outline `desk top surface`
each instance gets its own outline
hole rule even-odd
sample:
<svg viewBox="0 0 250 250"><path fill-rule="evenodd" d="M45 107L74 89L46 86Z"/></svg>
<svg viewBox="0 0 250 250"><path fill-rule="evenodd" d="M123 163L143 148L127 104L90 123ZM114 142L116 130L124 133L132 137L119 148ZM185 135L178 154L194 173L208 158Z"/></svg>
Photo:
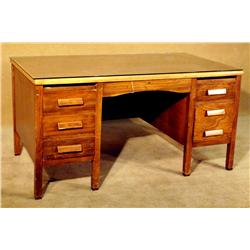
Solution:
<svg viewBox="0 0 250 250"><path fill-rule="evenodd" d="M34 83L39 84L59 83L66 80L69 84L80 81L85 82L98 82L124 80L150 79L153 78L158 79L165 78L202 77L217 76L238 75L243 73L242 69L229 66L216 62L184 53L160 54L155 54L130 54L108 55L86 55L64 56L52 56L18 57L11 58L11 62L15 65L34 81Z"/></svg>

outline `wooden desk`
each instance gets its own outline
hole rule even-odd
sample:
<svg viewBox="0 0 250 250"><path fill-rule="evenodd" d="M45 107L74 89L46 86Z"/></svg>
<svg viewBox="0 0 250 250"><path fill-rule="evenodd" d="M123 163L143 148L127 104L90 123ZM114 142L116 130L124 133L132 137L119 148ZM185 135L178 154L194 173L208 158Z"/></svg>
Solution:
<svg viewBox="0 0 250 250"><path fill-rule="evenodd" d="M23 144L26 148L34 162L34 195L37 200L42 197L50 178L45 171L47 166L86 161L92 161L91 182L91 188L94 190L99 189L101 132L102 116L112 116L113 112L104 108L106 100L110 102L120 97L133 97L133 102L126 102L122 105L131 107L126 114L140 115L144 119L180 143L184 145L183 172L185 176L190 175L190 168L192 147L220 144L227 144L226 163L226 169L231 170L233 166L233 162L240 91L240 85L242 70L183 53L176 54L100 55L68 56L36 57L27 57L11 58L12 70L14 122L14 149L15 155L21 154ZM119 112L119 106L116 102L116 110L122 117L124 112Z"/></svg>

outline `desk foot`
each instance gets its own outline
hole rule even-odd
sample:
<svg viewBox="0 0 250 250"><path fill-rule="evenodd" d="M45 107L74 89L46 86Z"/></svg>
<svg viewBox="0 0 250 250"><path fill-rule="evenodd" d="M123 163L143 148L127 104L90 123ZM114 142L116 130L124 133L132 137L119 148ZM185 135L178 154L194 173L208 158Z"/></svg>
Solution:
<svg viewBox="0 0 250 250"><path fill-rule="evenodd" d="M21 141L20 137L16 131L14 131L14 155L17 156L21 154L23 146Z"/></svg>
<svg viewBox="0 0 250 250"><path fill-rule="evenodd" d="M190 176L191 173L190 172L188 173L184 173L183 171L183 176L186 176L184 177L189 176Z"/></svg>
<svg viewBox="0 0 250 250"><path fill-rule="evenodd" d="M50 180L50 178L42 165L39 164L35 166L35 170L34 187L34 197L36 200L41 199L42 199L45 192L49 184Z"/></svg>
<svg viewBox="0 0 250 250"><path fill-rule="evenodd" d="M232 143L227 144L226 162L225 166L226 170L232 170L233 168L234 151L235 146L235 142L230 142Z"/></svg>

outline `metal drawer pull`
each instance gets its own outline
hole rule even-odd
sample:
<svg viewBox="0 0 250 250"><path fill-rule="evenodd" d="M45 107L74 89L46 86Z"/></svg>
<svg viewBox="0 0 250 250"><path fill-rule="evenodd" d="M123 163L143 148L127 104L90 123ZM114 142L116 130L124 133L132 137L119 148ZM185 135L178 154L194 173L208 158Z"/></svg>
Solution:
<svg viewBox="0 0 250 250"><path fill-rule="evenodd" d="M210 116L223 115L225 114L225 109L220 109L216 110L207 110L206 112L207 116Z"/></svg>
<svg viewBox="0 0 250 250"><path fill-rule="evenodd" d="M82 128L83 126L82 121L73 121L71 122L62 122L58 123L58 130L62 130L73 129Z"/></svg>
<svg viewBox="0 0 250 250"><path fill-rule="evenodd" d="M82 105L84 104L83 102L83 98L70 98L68 99L58 99L58 105L59 107L68 106Z"/></svg>
<svg viewBox="0 0 250 250"><path fill-rule="evenodd" d="M64 153L80 152L82 151L82 146L81 144L77 144L75 145L69 145L61 146L57 146L57 151L59 154Z"/></svg>
<svg viewBox="0 0 250 250"><path fill-rule="evenodd" d="M213 95L217 95L226 94L227 93L227 89L210 89L212 90L208 90L208 94L209 96Z"/></svg>
<svg viewBox="0 0 250 250"><path fill-rule="evenodd" d="M223 130L221 129L217 130L211 130L205 131L205 137L214 136L219 135L223 135Z"/></svg>

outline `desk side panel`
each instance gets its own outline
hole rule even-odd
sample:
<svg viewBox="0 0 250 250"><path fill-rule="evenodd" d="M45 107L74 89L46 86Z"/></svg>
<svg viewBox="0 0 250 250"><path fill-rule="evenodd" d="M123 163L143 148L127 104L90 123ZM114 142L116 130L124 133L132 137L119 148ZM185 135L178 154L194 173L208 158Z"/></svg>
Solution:
<svg viewBox="0 0 250 250"><path fill-rule="evenodd" d="M151 124L178 142L184 145L186 138L187 117L188 97L186 96L176 101L177 102L170 106L165 110L159 114Z"/></svg>
<svg viewBox="0 0 250 250"><path fill-rule="evenodd" d="M13 99L14 97L15 113L15 120L14 118L16 132L17 132L21 139L21 141L26 148L31 157L34 162L35 158L35 102L35 87L33 83L14 66L13 67L13 86L15 89Z"/></svg>

